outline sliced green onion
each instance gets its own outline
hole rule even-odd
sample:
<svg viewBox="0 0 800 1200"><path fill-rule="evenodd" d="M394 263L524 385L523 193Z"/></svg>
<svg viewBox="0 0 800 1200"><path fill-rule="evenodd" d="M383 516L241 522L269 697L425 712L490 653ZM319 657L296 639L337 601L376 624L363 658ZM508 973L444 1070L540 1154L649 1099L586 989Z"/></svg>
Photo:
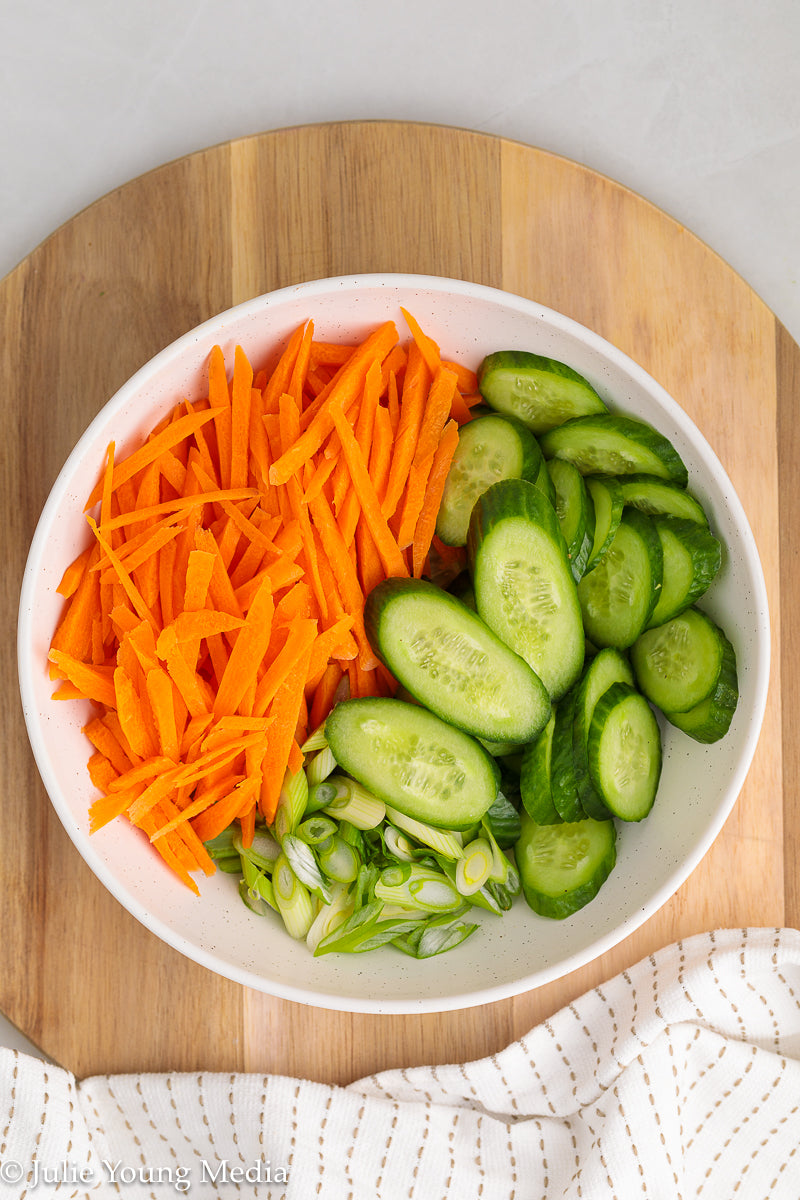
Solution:
<svg viewBox="0 0 800 1200"><path fill-rule="evenodd" d="M239 894L240 898L247 908L256 915L262 917L266 916L272 911L271 907L259 894L251 892L244 879L240 879L239 884Z"/></svg>
<svg viewBox="0 0 800 1200"><path fill-rule="evenodd" d="M306 816L322 810L336 799L339 793L336 783L328 779L310 787L306 807Z"/></svg>
<svg viewBox="0 0 800 1200"><path fill-rule="evenodd" d="M432 849L450 859L457 859L463 854L463 843L460 833L436 827L407 816L390 806L386 806L386 817L403 832Z"/></svg>
<svg viewBox="0 0 800 1200"><path fill-rule="evenodd" d="M481 889L490 878L494 862L493 848L489 841L483 838L479 838L468 844L456 865L455 884L458 891L462 896L470 896Z"/></svg>
<svg viewBox="0 0 800 1200"><path fill-rule="evenodd" d="M338 928L353 914L353 901L348 887L344 884L337 884L333 886L330 904L322 904L306 936L306 941L310 950L314 953L322 939Z"/></svg>
<svg viewBox="0 0 800 1200"><path fill-rule="evenodd" d="M380 876L382 885L389 887L399 887L408 881L411 876L412 870L410 863L399 863L384 868Z"/></svg>
<svg viewBox="0 0 800 1200"><path fill-rule="evenodd" d="M327 743L319 752L314 755L306 765L306 774L310 785L322 782L336 770L338 764Z"/></svg>
<svg viewBox="0 0 800 1200"><path fill-rule="evenodd" d="M250 846L244 846L240 831L236 831L233 836L233 842L240 856L247 859L257 867L263 870L271 871L281 851L281 846L268 830L256 828Z"/></svg>
<svg viewBox="0 0 800 1200"><path fill-rule="evenodd" d="M308 844L294 834L287 834L282 843L283 852L292 870L299 881L321 900L325 903L330 902L330 888L321 871L313 852Z"/></svg>
<svg viewBox="0 0 800 1200"><path fill-rule="evenodd" d="M305 755L323 749L328 745L325 733L325 726L324 722L308 735L308 736L300 748Z"/></svg>
<svg viewBox="0 0 800 1200"><path fill-rule="evenodd" d="M334 833L331 837L321 844L318 848L319 865L321 870L329 879L342 883L350 883L356 880L361 863L360 856L354 847L338 834Z"/></svg>
<svg viewBox="0 0 800 1200"><path fill-rule="evenodd" d="M238 857L238 852L233 842L235 827L229 826L214 838L209 840L204 843L205 848L211 858L217 862L225 858Z"/></svg>
<svg viewBox="0 0 800 1200"><path fill-rule="evenodd" d="M321 814L317 814L307 818L298 826L297 835L310 845L318 845L337 832L337 825L332 819Z"/></svg>
<svg viewBox="0 0 800 1200"><path fill-rule="evenodd" d="M414 846L407 836L393 825L386 825L383 830L384 840L388 853L403 862L409 863L415 861L417 853Z"/></svg>
<svg viewBox="0 0 800 1200"><path fill-rule="evenodd" d="M384 803L356 781L339 777L330 776L328 782L336 781L339 792L334 801L325 806L324 811L330 816L348 821L358 829L365 830L377 827L386 816L386 807Z"/></svg>
<svg viewBox="0 0 800 1200"><path fill-rule="evenodd" d="M267 875L247 859L243 859L241 865L243 880L248 897L254 901L253 911L257 911L256 904L259 902L266 903L269 908L277 911L277 906L271 881Z"/></svg>
<svg viewBox="0 0 800 1200"><path fill-rule="evenodd" d="M280 792L274 823L275 835L281 843L287 834L293 834L306 811L309 790L308 781L305 773L302 769L295 774L287 769Z"/></svg>
<svg viewBox="0 0 800 1200"><path fill-rule="evenodd" d="M393 940L393 944L406 953L417 958L428 958L445 952L460 944L478 928L478 924L466 922L453 914L449 913L441 916L428 918L415 929Z"/></svg>
<svg viewBox="0 0 800 1200"><path fill-rule="evenodd" d="M332 952L362 953L389 943L395 938L415 928L418 922L416 917L393 917L388 919L384 917L383 906L378 900L357 910L346 921L324 937L318 944L315 952L317 956Z"/></svg>
<svg viewBox="0 0 800 1200"><path fill-rule="evenodd" d="M408 868L406 878L400 883L391 883L399 868L392 867L382 872L375 886L375 897L387 903L398 904L410 908L417 908L432 912L442 912L462 907L463 900L454 885L442 872L416 864L406 864ZM386 878L388 872L389 882Z"/></svg>
<svg viewBox="0 0 800 1200"><path fill-rule="evenodd" d="M283 853L276 862L272 878L273 890L276 904L288 933L294 938L300 940L305 939L316 914L310 892L298 879L291 867L286 857Z"/></svg>

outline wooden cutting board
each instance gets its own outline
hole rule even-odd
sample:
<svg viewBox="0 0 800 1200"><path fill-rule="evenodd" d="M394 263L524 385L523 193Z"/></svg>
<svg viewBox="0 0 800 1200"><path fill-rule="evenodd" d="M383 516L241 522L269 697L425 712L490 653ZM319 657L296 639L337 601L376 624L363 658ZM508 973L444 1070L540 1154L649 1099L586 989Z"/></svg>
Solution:
<svg viewBox="0 0 800 1200"><path fill-rule="evenodd" d="M671 941L709 928L800 924L800 803L797 798L800 635L797 613L800 537L794 510L800 351L752 289L690 232L635 194L581 166L512 141L451 128L380 121L300 127L236 140L170 163L108 194L55 232L0 284L3 538L4 543L0 835L0 1009L46 1053L78 1074L157 1070L259 1071L344 1083L383 1067L466 1060L494 1052L578 995ZM38 779L19 706L13 649L18 592L27 548L46 495L71 447L91 418L127 377L172 339L215 313L256 294L311 278L376 271L418 272L469 279L531 297L590 326L650 371L682 405L715 447L749 514L766 574L773 625L772 685L759 749L737 806L707 857L667 906L611 953L550 986L473 1011L406 1017L338 1014L274 999L217 977L158 941L99 885L63 832Z"/></svg>

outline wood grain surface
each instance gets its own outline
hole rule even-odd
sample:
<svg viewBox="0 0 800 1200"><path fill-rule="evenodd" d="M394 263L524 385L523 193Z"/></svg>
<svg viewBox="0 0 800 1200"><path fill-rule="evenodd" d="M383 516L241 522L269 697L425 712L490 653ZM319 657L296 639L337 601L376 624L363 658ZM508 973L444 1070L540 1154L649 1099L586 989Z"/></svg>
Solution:
<svg viewBox="0 0 800 1200"><path fill-rule="evenodd" d="M43 1051L78 1074L158 1070L259 1071L344 1083L383 1067L466 1060L494 1052L581 993L675 939L711 928L800 924L798 754L800 626L796 603L800 541L795 513L800 351L763 302L730 268L686 229L637 195L581 166L533 148L469 131L421 124L356 122L286 129L227 143L157 169L97 201L53 234L0 283L3 545L0 845L0 1009ZM17 690L14 645L18 592L27 549L45 497L73 444L98 409L144 361L195 324L248 297L307 279L387 269L465 278L528 296L583 322L620 347L666 387L705 433L731 476L752 524L765 571L773 626L772 680L762 737L740 800L710 852L669 904L615 950L554 984L483 1008L428 1016L369 1016L334 1013L278 1000L217 977L156 940L105 891L68 841L41 786L27 741Z"/></svg>

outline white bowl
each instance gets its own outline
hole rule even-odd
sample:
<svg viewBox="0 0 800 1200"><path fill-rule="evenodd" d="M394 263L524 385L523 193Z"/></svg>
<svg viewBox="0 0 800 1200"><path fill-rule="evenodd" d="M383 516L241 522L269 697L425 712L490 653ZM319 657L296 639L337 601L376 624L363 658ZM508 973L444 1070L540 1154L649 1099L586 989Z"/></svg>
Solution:
<svg viewBox="0 0 800 1200"><path fill-rule="evenodd" d="M765 708L769 669L769 621L765 586L755 543L741 504L716 455L685 413L645 371L600 337L566 317L526 299L462 281L407 275L367 275L303 283L241 304L184 335L136 373L98 414L67 460L46 503L33 540L22 587L18 632L20 687L29 736L44 785L65 828L84 859L116 899L166 943L224 977L283 998L329 1008L370 1013L421 1013L468 1007L520 994L564 975L609 950L654 914L675 892L706 853L735 803L754 753ZM52 702L47 649L63 601L55 591L64 569L88 540L82 511L88 489L98 476L108 442L114 438L119 455L134 446L178 399L203 394L208 353L219 342L230 364L238 342L257 368L308 316L314 319L316 337L352 342L389 317L405 335L401 304L440 345L443 355L475 368L489 351L521 347L564 361L588 378L611 407L646 419L672 440L689 469L690 484L726 547L723 569L702 604L726 630L738 654L740 701L729 733L714 746L702 746L669 726L664 729L664 765L657 803L646 821L620 828L617 866L595 901L563 923L540 918L520 899L502 919L485 914L482 928L447 956L420 962L390 948L364 955L329 955L317 959L286 935L277 919L255 917L239 900L235 878L221 873L202 882L199 900L175 878L139 833L121 819L89 836L87 811L94 794L86 770L89 747L81 731L88 709L80 702Z"/></svg>

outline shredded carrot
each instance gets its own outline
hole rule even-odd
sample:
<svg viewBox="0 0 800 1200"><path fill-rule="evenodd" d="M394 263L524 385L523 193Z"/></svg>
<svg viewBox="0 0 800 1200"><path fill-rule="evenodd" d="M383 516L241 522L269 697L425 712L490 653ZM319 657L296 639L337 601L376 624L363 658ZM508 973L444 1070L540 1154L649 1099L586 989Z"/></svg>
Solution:
<svg viewBox="0 0 800 1200"><path fill-rule="evenodd" d="M398 686L372 650L364 625L364 598L380 580L392 575L419 575L448 553L435 537L435 520L459 430L476 401L474 372L442 358L437 344L405 313L411 339L401 343L394 321L384 321L359 343L343 345L316 339L311 319L295 328L269 366L255 369L240 346L235 347L230 377L219 345L208 355L208 394L193 402L180 399L140 444L125 454L111 441L85 507L90 540L63 573L58 589L65 605L51 641L48 664L57 699L90 702L92 714L84 725L89 776L98 793L88 812L92 831L119 817L139 827L182 882L198 893L193 875L215 870L203 843L235 822L248 845L259 820L273 821L285 774L302 769L305 734L323 723L338 697L393 695Z"/></svg>

